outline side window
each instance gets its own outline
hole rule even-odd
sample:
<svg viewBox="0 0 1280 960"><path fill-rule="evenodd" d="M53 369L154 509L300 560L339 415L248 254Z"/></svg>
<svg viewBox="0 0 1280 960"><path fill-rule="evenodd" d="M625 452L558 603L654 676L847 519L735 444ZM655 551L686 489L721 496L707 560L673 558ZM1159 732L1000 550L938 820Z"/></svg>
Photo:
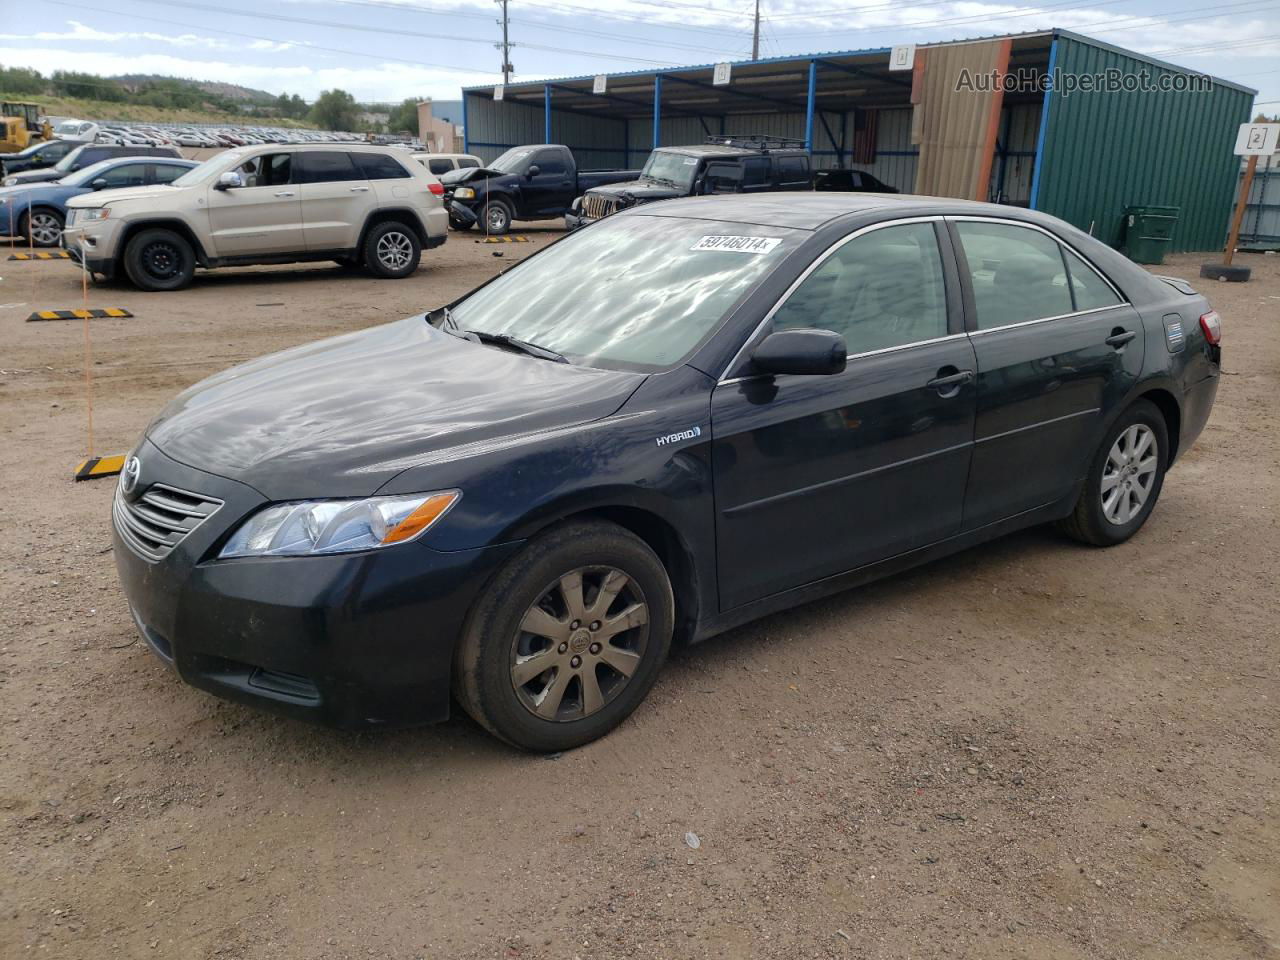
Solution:
<svg viewBox="0 0 1280 960"><path fill-rule="evenodd" d="M541 151L533 158L533 163L539 166L541 175L550 175L563 176L567 171L566 164L561 154L555 151Z"/></svg>
<svg viewBox="0 0 1280 960"><path fill-rule="evenodd" d="M770 162L768 158L759 157L743 159L743 174L742 187L749 187L767 184L769 176Z"/></svg>
<svg viewBox="0 0 1280 960"><path fill-rule="evenodd" d="M374 180L381 180L407 178L411 175L396 159L385 154L356 152L351 155L353 161L365 179Z"/></svg>
<svg viewBox="0 0 1280 960"><path fill-rule="evenodd" d="M789 183L807 180L809 172L808 158L801 156L788 156L779 158L779 178L781 182Z"/></svg>
<svg viewBox="0 0 1280 960"><path fill-rule="evenodd" d="M108 187L112 188L143 185L145 181L146 164L126 164L115 167L103 174L101 178L107 181Z"/></svg>
<svg viewBox="0 0 1280 960"><path fill-rule="evenodd" d="M42 157L55 161L60 159L68 153L70 149L70 143L63 141L53 141L50 145L48 149L41 151Z"/></svg>
<svg viewBox="0 0 1280 960"><path fill-rule="evenodd" d="M293 155L288 153L262 154L249 159L237 168L245 182L245 187L259 187L284 185L291 182Z"/></svg>
<svg viewBox="0 0 1280 960"><path fill-rule="evenodd" d="M338 182L365 179L356 169L349 153L337 151L305 151L296 154L294 178L296 183L315 183Z"/></svg>
<svg viewBox="0 0 1280 960"><path fill-rule="evenodd" d="M445 159L431 159L428 163L428 168L431 173L438 175L446 173L453 169L452 161Z"/></svg>
<svg viewBox="0 0 1280 960"><path fill-rule="evenodd" d="M82 169L83 168L113 156L113 153L104 149L85 149L76 160Z"/></svg>
<svg viewBox="0 0 1280 960"><path fill-rule="evenodd" d="M461 168L472 168L480 166L479 162L470 158L460 158L457 165Z"/></svg>
<svg viewBox="0 0 1280 960"><path fill-rule="evenodd" d="M915 223L879 228L845 243L808 276L779 309L773 319L774 330L818 327L844 335L850 355L939 338L947 334L945 291L941 258L932 223Z"/></svg>
<svg viewBox="0 0 1280 960"><path fill-rule="evenodd" d="M1054 239L1033 229L1005 224L974 221L960 221L956 224L967 263L975 300L977 329L987 329L1072 313L1074 309L1060 246Z"/></svg>
<svg viewBox="0 0 1280 960"><path fill-rule="evenodd" d="M1098 309L1116 305L1121 302L1109 285L1087 264L1070 249L1064 248L1075 306L1078 311Z"/></svg>
<svg viewBox="0 0 1280 960"><path fill-rule="evenodd" d="M154 168L154 182L158 184L167 184L187 173L189 168L170 164L156 164Z"/></svg>

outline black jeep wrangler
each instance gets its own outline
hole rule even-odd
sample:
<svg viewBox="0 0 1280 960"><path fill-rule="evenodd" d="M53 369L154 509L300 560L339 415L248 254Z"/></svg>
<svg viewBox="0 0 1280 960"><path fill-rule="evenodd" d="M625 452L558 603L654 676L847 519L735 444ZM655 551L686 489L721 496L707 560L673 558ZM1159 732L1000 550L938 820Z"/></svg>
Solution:
<svg viewBox="0 0 1280 960"><path fill-rule="evenodd" d="M661 147L652 151L637 180L592 188L576 200L565 218L566 226L571 230L588 224L627 207L659 200L715 193L745 193L786 190L809 190L811 186L811 160L803 140L757 136L712 136L702 145Z"/></svg>

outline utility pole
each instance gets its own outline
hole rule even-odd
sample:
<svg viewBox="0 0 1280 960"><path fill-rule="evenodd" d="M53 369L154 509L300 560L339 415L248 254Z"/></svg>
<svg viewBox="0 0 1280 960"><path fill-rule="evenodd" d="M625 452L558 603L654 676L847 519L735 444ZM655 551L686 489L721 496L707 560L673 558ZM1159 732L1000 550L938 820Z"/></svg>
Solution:
<svg viewBox="0 0 1280 960"><path fill-rule="evenodd" d="M753 43L752 50L752 61L759 60L760 19L760 0L755 0L754 15Z"/></svg>
<svg viewBox="0 0 1280 960"><path fill-rule="evenodd" d="M503 84L508 85L513 67L510 61L510 52L508 6L508 0L494 0L501 6L502 12L501 26L502 30L502 44L495 44L502 53L502 64Z"/></svg>

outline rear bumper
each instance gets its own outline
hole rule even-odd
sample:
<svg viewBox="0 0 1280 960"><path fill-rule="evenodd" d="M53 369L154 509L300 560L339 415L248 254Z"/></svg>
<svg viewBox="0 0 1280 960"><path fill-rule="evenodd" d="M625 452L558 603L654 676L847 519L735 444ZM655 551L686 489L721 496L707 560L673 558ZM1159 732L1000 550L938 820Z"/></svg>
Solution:
<svg viewBox="0 0 1280 960"><path fill-rule="evenodd" d="M516 544L454 552L436 551L416 543L371 552L323 557L214 559L228 532L267 501L250 487L176 463L147 442L137 450L143 469L137 488L141 493L157 482L222 500L222 506L159 561L148 561L131 547L113 520L112 533L117 572L135 622L148 645L188 683L223 698L332 726L408 725L445 719L449 713L453 651L469 608L489 575L515 550Z"/></svg>
<svg viewBox="0 0 1280 960"><path fill-rule="evenodd" d="M1219 384L1220 377L1216 372L1187 389L1183 399L1181 434L1178 444L1179 455L1190 449L1202 431L1210 416Z"/></svg>

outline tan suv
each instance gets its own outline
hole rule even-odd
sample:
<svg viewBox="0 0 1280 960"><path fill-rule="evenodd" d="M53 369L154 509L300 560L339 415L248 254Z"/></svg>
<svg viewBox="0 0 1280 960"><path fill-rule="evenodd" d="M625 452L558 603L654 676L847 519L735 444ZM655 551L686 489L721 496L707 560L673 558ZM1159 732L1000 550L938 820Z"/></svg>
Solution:
<svg viewBox="0 0 1280 960"><path fill-rule="evenodd" d="M272 145L232 150L219 154L168 185L94 192L71 200L61 244L90 271L110 279L122 271L142 290L175 290L189 284L196 267L334 260L345 265L362 265L379 278L403 278L416 271L422 250L439 246L446 241L448 221L439 180L402 151L363 145L329 144L321 145Z"/></svg>

